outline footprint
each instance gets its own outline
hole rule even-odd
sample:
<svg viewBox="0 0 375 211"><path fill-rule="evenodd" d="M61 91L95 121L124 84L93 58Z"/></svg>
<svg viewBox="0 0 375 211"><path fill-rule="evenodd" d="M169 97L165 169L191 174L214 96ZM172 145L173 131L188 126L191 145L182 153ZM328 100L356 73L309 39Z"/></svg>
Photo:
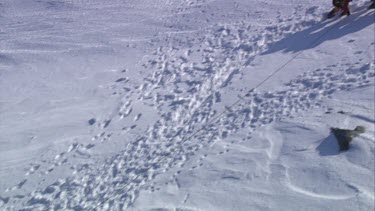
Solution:
<svg viewBox="0 0 375 211"><path fill-rule="evenodd" d="M134 121L137 121L141 118L142 114L143 113L140 113L136 115L134 119Z"/></svg>
<svg viewBox="0 0 375 211"><path fill-rule="evenodd" d="M0 197L0 209L3 205L7 204L10 198L8 197Z"/></svg>
<svg viewBox="0 0 375 211"><path fill-rule="evenodd" d="M68 153L73 151L74 150L75 150L78 145L78 143L74 143L70 145L67 151Z"/></svg>
<svg viewBox="0 0 375 211"><path fill-rule="evenodd" d="M125 78L120 78L115 81L116 83L123 82L128 82L129 79L127 77Z"/></svg>
<svg viewBox="0 0 375 211"><path fill-rule="evenodd" d="M104 129L108 127L111 122L111 120L106 120L101 124L101 128Z"/></svg>
<svg viewBox="0 0 375 211"><path fill-rule="evenodd" d="M35 164L37 165L32 164L32 166L26 173L26 177L28 175L32 175L33 174L39 169L41 165L39 164Z"/></svg>
<svg viewBox="0 0 375 211"><path fill-rule="evenodd" d="M88 146L87 144L85 148L87 149L90 149L96 145L94 144L88 144Z"/></svg>

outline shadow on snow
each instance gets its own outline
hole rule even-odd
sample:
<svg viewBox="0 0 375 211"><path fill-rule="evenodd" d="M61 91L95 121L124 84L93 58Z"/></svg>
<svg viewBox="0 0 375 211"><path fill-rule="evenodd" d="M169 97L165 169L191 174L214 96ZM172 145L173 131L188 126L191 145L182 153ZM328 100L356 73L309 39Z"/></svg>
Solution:
<svg viewBox="0 0 375 211"><path fill-rule="evenodd" d="M266 52L262 53L263 55L272 53L280 51L287 52L297 52L314 48L318 46L327 41L332 40L338 39L346 35L360 31L370 25L374 23L374 12L367 12L367 7L363 6L364 7L358 7L355 12L351 15L341 20L334 25L331 31L327 33L328 28L332 26L332 21L328 20L320 22L307 29L296 33L281 40L277 42L269 48ZM325 35L323 34L328 33Z"/></svg>
<svg viewBox="0 0 375 211"><path fill-rule="evenodd" d="M339 150L339 146L336 139L333 134L330 134L329 136L322 141L316 149L319 153L319 155L324 156L332 156L337 155L340 153Z"/></svg>

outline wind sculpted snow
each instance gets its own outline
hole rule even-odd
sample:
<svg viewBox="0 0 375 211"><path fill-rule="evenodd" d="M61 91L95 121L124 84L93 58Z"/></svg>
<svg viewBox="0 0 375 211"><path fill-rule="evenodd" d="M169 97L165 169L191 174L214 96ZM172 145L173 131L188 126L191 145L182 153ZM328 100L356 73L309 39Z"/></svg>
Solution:
<svg viewBox="0 0 375 211"><path fill-rule="evenodd" d="M19 50L32 58L27 52L33 48L32 55L73 52L74 56L90 54L78 63L83 67L87 61L95 62L95 58L111 58L115 61L139 59L123 67L119 66L94 74L101 90L98 95L92 94L92 98L99 98L94 103L111 102L95 114L87 117L88 134L79 136L79 131L57 139L64 147L35 159L13 185L8 185L0 199L1 210L67 210L121 210L125 209L144 210L150 209L193 210L246 210L253 205L256 210L280 208L277 203L286 211L296 195L301 196L301 202L294 206L307 205L313 208L339 208L346 205L334 205L331 201L343 200L358 201L352 208L372 208L369 200L373 199L373 192L364 186L374 187L370 177L364 177L362 182L350 177L334 178L342 169L326 171L328 166L305 167L303 162L293 161L294 157L301 158L292 150L284 154L284 147L291 148L302 144L281 139L287 132L273 133L269 130L259 136L266 148L246 148L250 141L257 143L258 130L270 127L282 120L296 119L315 109L325 109L326 101L343 92L350 93L357 90L374 86L373 41L369 38L360 40L361 33L371 35L371 14L354 13L352 18L324 25L318 21L323 10L314 5L300 1L287 2L284 6L275 3L241 2L230 4L225 1L192 0L179 2L159 1L150 5L148 1L130 1L126 4L115 1L108 6L98 1L91 3L61 1L40 1L37 6L50 11L86 11L91 22L87 29L95 28L106 22L105 30L92 30L79 36L88 39L85 45L69 36L74 45L66 52L66 45L48 43L24 44L16 38L10 39L12 44L0 60L3 67L12 63L12 58L27 58L16 54ZM256 188L258 192L271 195L273 185L288 194L264 201L250 190L237 197L242 206L236 208L234 204L214 204L215 198L209 198L204 202L198 203L207 195L195 189L184 193L180 204L177 200L168 201L168 195L179 196L188 183L181 182L185 172L209 175L213 172L205 172L204 164L214 157L222 174L219 181L239 181ZM224 169L226 161L220 161L220 157L231 156L231 148L240 147L241 159L257 166L246 179ZM266 90L251 90L297 52L307 50L296 62L296 66L290 65L283 76L278 75L272 79ZM338 29L345 24L345 33L338 30L341 38L349 36L345 42L330 34L317 43L312 43L318 35L336 23ZM74 101L65 101L64 109L53 109L45 114L69 112ZM349 51L337 56L330 45L341 46ZM113 16L92 16L97 9L112 13ZM120 21L123 13L117 6L129 13L127 24ZM360 169L363 175L371 175L371 167L366 165ZM199 183L209 184L208 178L193 181L192 187ZM42 30L50 30L52 26L30 25ZM62 127L69 134L77 124ZM264 10L265 5L271 5L280 10ZM311 153L308 148L301 148L297 153ZM360 159L356 157L351 162L361 167ZM159 192L164 193L156 197L157 204L149 201ZM29 143L35 143L39 133L29 139ZM305 35L319 29L319 33L311 37ZM162 14L148 13L155 7ZM130 24L134 30L126 34L126 29ZM229 188L225 186L218 186L219 192ZM300 126L295 131L310 131ZM79 75L81 80L91 76L87 70L88 76ZM231 164L236 165L237 160L232 157ZM368 161L373 163L374 157L368 156ZM324 187L325 180L333 186ZM282 10L292 15L278 14ZM53 107L53 102L41 108ZM322 159L312 156L312 162ZM260 182L256 184L248 184L252 180ZM224 142L232 137L237 137L230 142ZM89 109L91 105L73 114ZM117 44L127 49L125 53ZM175 188L169 189L171 183L175 184ZM144 37L135 38L144 32ZM316 148L322 152L327 149ZM12 161L6 161L10 167Z"/></svg>

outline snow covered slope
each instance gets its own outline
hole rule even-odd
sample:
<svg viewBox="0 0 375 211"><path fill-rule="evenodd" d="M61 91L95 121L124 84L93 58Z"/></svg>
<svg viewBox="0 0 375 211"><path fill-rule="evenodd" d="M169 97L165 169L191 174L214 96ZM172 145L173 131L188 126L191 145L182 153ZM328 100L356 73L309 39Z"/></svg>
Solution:
<svg viewBox="0 0 375 211"><path fill-rule="evenodd" d="M299 0L264 1L256 0L109 0L1 0L0 8L0 210L11 210L237 210L374 210L375 132L375 62L374 11L367 10L368 1L358 0L351 4L352 16L324 20L323 15L331 8L330 1L321 0L310 2ZM337 143L330 131L331 127L353 129L359 125L364 126L367 131L354 139L348 152L339 152Z"/></svg>

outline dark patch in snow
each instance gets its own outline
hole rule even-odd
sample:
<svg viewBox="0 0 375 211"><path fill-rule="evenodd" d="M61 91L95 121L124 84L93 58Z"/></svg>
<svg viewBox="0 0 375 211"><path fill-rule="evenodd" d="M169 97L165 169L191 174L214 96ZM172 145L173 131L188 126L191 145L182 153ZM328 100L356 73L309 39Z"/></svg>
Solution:
<svg viewBox="0 0 375 211"><path fill-rule="evenodd" d="M95 146L94 144L88 144L87 146L86 144L86 149L89 149Z"/></svg>
<svg viewBox="0 0 375 211"><path fill-rule="evenodd" d="M127 80L126 78L120 78L115 81L116 82L121 82Z"/></svg>
<svg viewBox="0 0 375 211"><path fill-rule="evenodd" d="M107 126L110 124L111 120L106 120L104 123L103 128L109 127Z"/></svg>
<svg viewBox="0 0 375 211"><path fill-rule="evenodd" d="M95 118L91 118L93 119L88 120L89 125L92 125L96 123L96 119Z"/></svg>

